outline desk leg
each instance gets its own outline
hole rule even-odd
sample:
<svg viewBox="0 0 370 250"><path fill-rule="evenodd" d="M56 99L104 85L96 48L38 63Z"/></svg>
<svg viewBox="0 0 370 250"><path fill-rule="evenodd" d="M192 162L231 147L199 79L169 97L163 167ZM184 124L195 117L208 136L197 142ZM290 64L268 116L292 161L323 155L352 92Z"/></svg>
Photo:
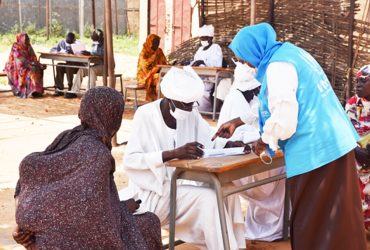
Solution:
<svg viewBox="0 0 370 250"><path fill-rule="evenodd" d="M88 79L87 90L89 90L91 86L90 85L90 59L88 62Z"/></svg>
<svg viewBox="0 0 370 250"><path fill-rule="evenodd" d="M160 74L158 84L159 84L158 91L158 99L160 99L161 93L161 88L160 84L162 80L162 73L160 70Z"/></svg>
<svg viewBox="0 0 370 250"><path fill-rule="evenodd" d="M177 185L177 178L180 173L184 171L182 170L177 168L173 173L171 178L171 182L170 201L170 223L169 242L169 250L174 250L175 242L174 243L175 235L175 230L176 210L176 205Z"/></svg>
<svg viewBox="0 0 370 250"><path fill-rule="evenodd" d="M218 78L219 73L217 71L215 82L215 84L214 89L215 87L213 102L213 111L212 118L214 122L215 120L216 115L216 111L217 95L217 89L219 81L218 79L219 77Z"/></svg>
<svg viewBox="0 0 370 250"><path fill-rule="evenodd" d="M52 59L52 64L53 72L54 86L55 90L57 90L56 82L55 67L54 63L54 59Z"/></svg>
<svg viewBox="0 0 370 250"><path fill-rule="evenodd" d="M286 179L285 192L284 209L284 214L283 231L283 239L284 241L288 241L288 230L290 222L289 214L290 210L290 197L288 185L288 179Z"/></svg>
<svg viewBox="0 0 370 250"><path fill-rule="evenodd" d="M221 185L217 177L212 173L210 173L216 193L217 200L219 213L221 227L221 231L223 240L224 250L230 250L230 246L228 233L227 229L226 218L224 207L223 198L223 193L221 187Z"/></svg>

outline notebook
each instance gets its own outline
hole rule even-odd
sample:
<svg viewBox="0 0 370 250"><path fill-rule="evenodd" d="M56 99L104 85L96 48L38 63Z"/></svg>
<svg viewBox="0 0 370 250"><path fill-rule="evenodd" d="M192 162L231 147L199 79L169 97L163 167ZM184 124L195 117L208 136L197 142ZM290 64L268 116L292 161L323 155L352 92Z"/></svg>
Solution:
<svg viewBox="0 0 370 250"><path fill-rule="evenodd" d="M213 149L202 149L204 152L204 154L203 158L218 157L224 156L228 156L244 154L244 147L236 147L234 148Z"/></svg>

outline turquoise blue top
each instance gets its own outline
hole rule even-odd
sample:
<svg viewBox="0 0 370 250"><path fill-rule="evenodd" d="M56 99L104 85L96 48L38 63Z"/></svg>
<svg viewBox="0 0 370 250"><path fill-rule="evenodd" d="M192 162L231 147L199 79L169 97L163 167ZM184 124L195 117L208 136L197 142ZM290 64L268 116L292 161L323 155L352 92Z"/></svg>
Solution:
<svg viewBox="0 0 370 250"><path fill-rule="evenodd" d="M357 134L333 90L328 79L320 66L312 56L305 51L289 43L283 44L276 42L276 35L271 26L267 24L261 24L244 28L240 31L234 39L230 47L234 51L236 44L241 44L239 39L243 39L248 46L239 47L237 56L241 59L249 62L258 68L256 79L262 82L259 97L260 105L259 110L260 126L262 134L265 121L271 116L268 105L266 72L268 65L272 62L280 61L292 63L296 67L298 78L298 87L296 93L296 97L299 105L297 130L288 140L279 140L278 144L284 152L285 161L288 178L314 170L339 158L351 151L356 147L356 141L360 138ZM250 43L246 38L254 37L254 43ZM274 44L270 49L266 49L265 44ZM268 54L268 60L265 60L263 54ZM266 37L275 41L266 42ZM262 68L255 65L262 65ZM239 43L234 43L237 39ZM254 32L257 28L258 32ZM243 56L247 54L249 57Z"/></svg>

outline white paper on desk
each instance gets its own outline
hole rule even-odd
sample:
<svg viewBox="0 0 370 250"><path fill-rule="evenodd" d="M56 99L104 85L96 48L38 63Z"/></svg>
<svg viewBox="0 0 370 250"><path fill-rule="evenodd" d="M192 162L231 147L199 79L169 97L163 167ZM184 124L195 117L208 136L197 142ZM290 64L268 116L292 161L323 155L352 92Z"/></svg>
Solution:
<svg viewBox="0 0 370 250"><path fill-rule="evenodd" d="M236 147L234 148L213 149L204 149L204 154L203 158L217 157L226 156L236 155L245 154L244 151L244 147Z"/></svg>
<svg viewBox="0 0 370 250"><path fill-rule="evenodd" d="M75 55L82 54L81 51L85 51L86 50L85 45L85 43L79 43L77 44L73 44L71 45L73 52Z"/></svg>

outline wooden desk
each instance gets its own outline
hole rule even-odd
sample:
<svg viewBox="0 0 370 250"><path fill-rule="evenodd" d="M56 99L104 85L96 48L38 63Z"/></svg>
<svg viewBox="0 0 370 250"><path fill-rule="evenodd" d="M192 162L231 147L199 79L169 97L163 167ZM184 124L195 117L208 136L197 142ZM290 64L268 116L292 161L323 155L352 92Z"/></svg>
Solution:
<svg viewBox="0 0 370 250"><path fill-rule="evenodd" d="M260 158L253 153L246 155L242 155L222 157L217 157L195 160L176 160L167 162L167 166L172 167L176 167L171 179L170 210L170 227L169 244L170 250L174 250L175 225L176 197L177 185L176 180L179 179L191 180L208 183L215 189L216 193L224 247L225 250L229 250L229 243L223 199L228 196L249 189L259 186L282 179L286 179L286 173L282 174L252 183L236 187L231 181L250 176L280 167L285 165L284 157L282 150L278 150L275 155L271 164L266 164L262 162ZM290 206L289 199L289 195L286 188L285 199L284 218L283 237L286 242L288 239L288 232L289 210Z"/></svg>
<svg viewBox="0 0 370 250"><path fill-rule="evenodd" d="M210 82L211 82L215 84L215 89L214 93L215 97L213 103L213 110L212 112L204 111L198 111L202 114L208 114L212 115L213 121L215 121L216 113L219 114L219 112L216 112L216 106L217 88L219 81L219 77L226 78L231 78L232 80L234 73L234 69L224 68L202 67L192 67L199 76L215 77L214 78L214 80L205 80L203 81ZM159 80L159 84L158 99L160 98L161 91L160 84L164 75L173 67L179 68L183 68L183 66L163 65L158 65L156 66L161 68Z"/></svg>
<svg viewBox="0 0 370 250"><path fill-rule="evenodd" d="M55 78L55 67L59 67L78 68L83 68L88 69L88 85L87 89L91 88L90 87L90 64L92 63L96 63L103 64L103 59L102 57L94 56L76 55L66 54L52 53L40 52L39 61L42 57L42 59L48 59L52 60L52 64L48 64L46 65L52 66L53 70L54 82L54 87L55 91L62 92L66 92L83 94L85 93L79 92L74 92L70 91L58 90L56 89ZM54 61L61 61L72 62L85 63L88 65L86 66L67 65L63 65L57 66L59 65L54 64Z"/></svg>

